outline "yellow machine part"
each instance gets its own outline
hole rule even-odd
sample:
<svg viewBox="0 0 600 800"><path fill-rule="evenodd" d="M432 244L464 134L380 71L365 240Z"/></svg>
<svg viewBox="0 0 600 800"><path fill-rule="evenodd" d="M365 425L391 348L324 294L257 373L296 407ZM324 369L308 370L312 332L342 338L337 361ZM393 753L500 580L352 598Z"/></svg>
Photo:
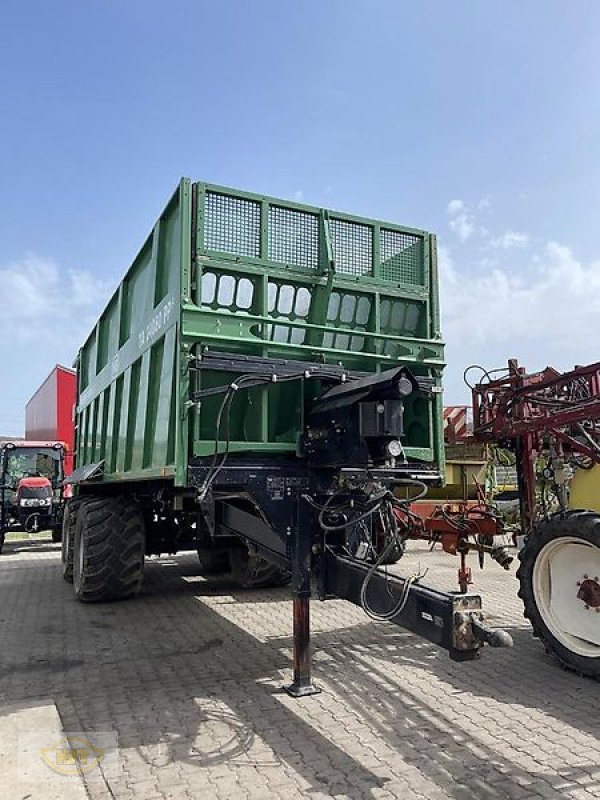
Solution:
<svg viewBox="0 0 600 800"><path fill-rule="evenodd" d="M428 491L427 498L433 500L459 500L464 499L465 487L467 492L467 499L473 500L477 499L477 485L474 479L475 477L482 487L485 483L485 472L486 466L485 461L477 460L446 460L445 477L445 486L440 488L432 488Z"/></svg>
<svg viewBox="0 0 600 800"><path fill-rule="evenodd" d="M600 465L595 465L592 469L588 470L580 469L576 470L571 483L569 504L571 508L575 508L586 509L600 512Z"/></svg>

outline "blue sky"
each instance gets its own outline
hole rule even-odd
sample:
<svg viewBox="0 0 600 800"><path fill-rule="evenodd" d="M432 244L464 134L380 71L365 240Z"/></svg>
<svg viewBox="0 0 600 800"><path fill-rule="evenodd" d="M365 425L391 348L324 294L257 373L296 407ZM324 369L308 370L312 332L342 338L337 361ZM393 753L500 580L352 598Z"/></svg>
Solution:
<svg viewBox="0 0 600 800"><path fill-rule="evenodd" d="M24 402L57 361L69 363L112 288L117 283L181 174L434 230L440 237L445 338L447 343L446 401L463 402L462 369L474 360L497 367L514 354L533 369L549 363L562 367L597 359L596 329L600 313L600 249L597 220L600 208L600 5L593 1L413 2L352 0L228 2L130 0L126 3L85 0L22 3L4 0L0 36L0 360L3 370L0 434L22 430Z"/></svg>

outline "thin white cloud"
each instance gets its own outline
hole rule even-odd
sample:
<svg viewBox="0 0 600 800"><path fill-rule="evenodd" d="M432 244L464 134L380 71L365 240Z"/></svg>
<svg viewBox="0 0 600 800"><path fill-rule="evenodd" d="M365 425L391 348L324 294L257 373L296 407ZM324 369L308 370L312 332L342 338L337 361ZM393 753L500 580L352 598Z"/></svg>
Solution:
<svg viewBox="0 0 600 800"><path fill-rule="evenodd" d="M5 341L9 335L13 342L26 342L43 337L43 343L58 342L67 344L74 355L81 340L71 338L75 331L88 332L100 310L106 301L111 285L88 271L62 268L51 258L30 254L20 260L10 262L0 269L0 341Z"/></svg>
<svg viewBox="0 0 600 800"><path fill-rule="evenodd" d="M463 243L470 239L475 231L475 224L472 216L462 211L449 221L449 228L456 234L459 240Z"/></svg>
<svg viewBox="0 0 600 800"><path fill-rule="evenodd" d="M465 243L475 235L486 237L488 234L488 230L478 224L476 216L476 211L469 205L459 198L456 198L449 201L446 211L450 219L448 223L450 229L457 237L461 243ZM484 198L476 204L476 210L480 211L488 209L492 206L488 198Z"/></svg>
<svg viewBox="0 0 600 800"><path fill-rule="evenodd" d="M448 204L447 208L447 212L450 216L454 216L461 212L464 208L464 204L462 200L458 199L452 199Z"/></svg>
<svg viewBox="0 0 600 800"><path fill-rule="evenodd" d="M500 236L492 239L490 243L492 247L503 249L521 248L526 246L529 244L530 238L526 233L518 232L512 230L508 230Z"/></svg>
<svg viewBox="0 0 600 800"><path fill-rule="evenodd" d="M71 365L79 348L89 333L109 297L112 284L83 269L64 269L52 258L29 254L23 258L0 266L0 362L10 379L3 383L3 401L0 405L0 434L18 435L23 432L25 403L56 363Z"/></svg>
<svg viewBox="0 0 600 800"><path fill-rule="evenodd" d="M509 269L495 267L477 271L464 269L464 262L455 261L448 249L440 248L440 271L443 336L447 343L446 402L469 400L462 381L462 371L469 363L478 363L487 368L504 367L509 357L515 357L530 370L539 369L549 364L563 370L577 363L592 362L598 358L594 334L600 319L600 260L585 264L578 260L569 248L556 242L548 242L531 256L524 256Z"/></svg>

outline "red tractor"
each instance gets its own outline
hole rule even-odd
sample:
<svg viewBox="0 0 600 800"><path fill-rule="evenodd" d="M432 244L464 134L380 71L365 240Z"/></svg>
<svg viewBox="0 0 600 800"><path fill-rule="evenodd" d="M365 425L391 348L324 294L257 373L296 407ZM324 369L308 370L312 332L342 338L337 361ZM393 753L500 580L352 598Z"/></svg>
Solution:
<svg viewBox="0 0 600 800"><path fill-rule="evenodd" d="M0 553L7 532L14 531L37 532L43 530L51 530L53 541L58 542L61 538L62 514L64 502L63 480L66 449L62 442L9 441L0 443Z"/></svg>

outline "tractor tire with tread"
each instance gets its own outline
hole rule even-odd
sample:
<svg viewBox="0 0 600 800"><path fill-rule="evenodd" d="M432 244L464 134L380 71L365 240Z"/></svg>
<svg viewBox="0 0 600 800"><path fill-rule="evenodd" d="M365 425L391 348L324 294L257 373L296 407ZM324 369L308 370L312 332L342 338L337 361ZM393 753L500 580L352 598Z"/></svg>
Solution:
<svg viewBox="0 0 600 800"><path fill-rule="evenodd" d="M544 644L546 651L557 659L563 667L580 675L600 680L600 645L580 639L560 627L560 622L552 619L552 609L544 606L551 605L540 587L543 576L539 577L542 568L550 562L552 548L580 544L589 548L595 559L590 559L590 568L593 573L592 563L600 563L600 513L578 509L562 512L539 524L527 540L519 555L520 564L516 573L520 586L518 594L524 605L524 615L531 623L534 635ZM577 577L574 573L573 590L575 605L583 601L577 599ZM546 593L551 595L551 582L547 576L548 589ZM593 551L598 548L598 555Z"/></svg>
<svg viewBox="0 0 600 800"><path fill-rule="evenodd" d="M98 602L123 599L139 592L143 580L145 544L145 531L142 513L138 505L126 497L91 497L86 499L78 511L74 528L73 553L73 580L76 598L83 602Z"/></svg>

